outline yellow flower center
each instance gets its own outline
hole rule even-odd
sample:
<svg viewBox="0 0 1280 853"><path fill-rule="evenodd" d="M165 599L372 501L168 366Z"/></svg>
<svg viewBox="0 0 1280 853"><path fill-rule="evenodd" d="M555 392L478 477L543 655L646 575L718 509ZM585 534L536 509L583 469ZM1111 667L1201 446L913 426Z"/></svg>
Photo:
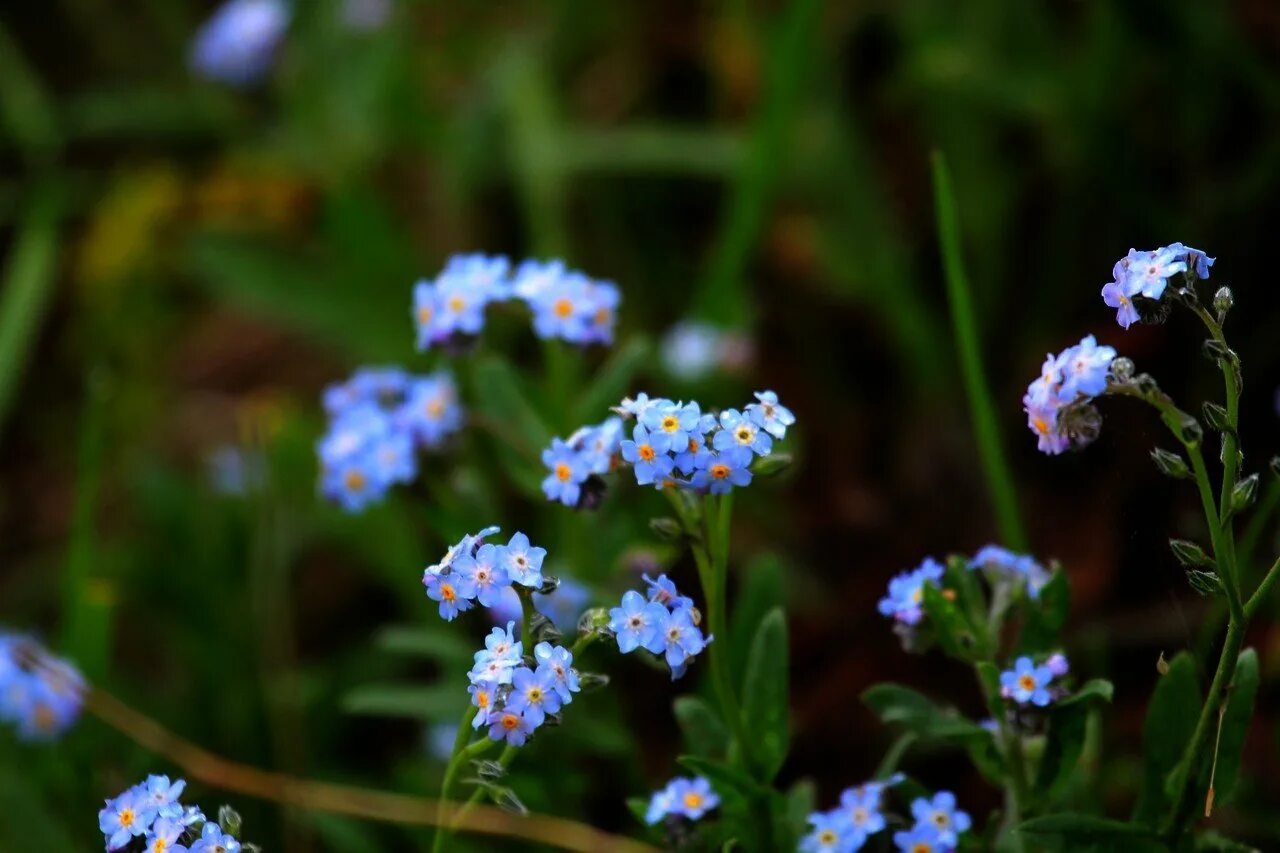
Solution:
<svg viewBox="0 0 1280 853"><path fill-rule="evenodd" d="M740 427L736 433L736 437L739 443L746 444L750 443L753 438L753 431L746 427Z"/></svg>
<svg viewBox="0 0 1280 853"><path fill-rule="evenodd" d="M683 801L686 808L691 810L700 808L703 802L703 797L696 792L690 791L684 795Z"/></svg>
<svg viewBox="0 0 1280 853"><path fill-rule="evenodd" d="M425 305L420 307L417 312L417 317L419 322L424 325L429 324L433 317L433 309L429 306Z"/></svg>
<svg viewBox="0 0 1280 853"><path fill-rule="evenodd" d="M344 482L349 491L356 492L363 490L366 482L366 479L361 471L353 470L347 473L344 478Z"/></svg>
<svg viewBox="0 0 1280 853"><path fill-rule="evenodd" d="M433 399L427 403L425 410L428 417L433 420L437 420L443 415L445 408L444 404L441 400Z"/></svg>
<svg viewBox="0 0 1280 853"><path fill-rule="evenodd" d="M1049 423L1043 418L1037 417L1032 420L1032 426L1036 432L1042 435L1047 435L1050 430Z"/></svg>
<svg viewBox="0 0 1280 853"><path fill-rule="evenodd" d="M667 432L674 432L678 430L679 426L679 420L674 416L667 416L662 419L661 425L662 429Z"/></svg>
<svg viewBox="0 0 1280 853"><path fill-rule="evenodd" d="M513 730L517 728L519 724L519 717L513 714L505 714L502 718L501 723L504 728L508 730Z"/></svg>
<svg viewBox="0 0 1280 853"><path fill-rule="evenodd" d="M135 813L130 809L124 809L119 814L118 818L121 826L127 828L131 827L134 823L136 818Z"/></svg>
<svg viewBox="0 0 1280 853"><path fill-rule="evenodd" d="M818 836L820 843L828 845L834 845L838 840L838 835L832 830L828 829L820 832Z"/></svg>
<svg viewBox="0 0 1280 853"><path fill-rule="evenodd" d="M558 479L563 482L567 482L571 479L572 473L570 466L564 463L556 464L555 470L555 474Z"/></svg>
<svg viewBox="0 0 1280 853"><path fill-rule="evenodd" d="M1025 691L1034 691L1037 685L1035 679L1030 675L1024 675L1019 678L1018 683L1021 689Z"/></svg>
<svg viewBox="0 0 1280 853"><path fill-rule="evenodd" d="M448 300L448 306L453 313L461 313L466 307L466 301L462 296L454 295Z"/></svg>
<svg viewBox="0 0 1280 853"><path fill-rule="evenodd" d="M565 298L561 298L556 300L553 306L553 311L556 316L562 319L568 318L573 314L574 306L572 300Z"/></svg>
<svg viewBox="0 0 1280 853"><path fill-rule="evenodd" d="M925 842L919 842L913 846L911 853L933 853L932 845Z"/></svg>
<svg viewBox="0 0 1280 853"><path fill-rule="evenodd" d="M441 590L441 597L443 601L450 602L454 601L456 597L455 591L451 584L446 583L442 583L440 588Z"/></svg>
<svg viewBox="0 0 1280 853"><path fill-rule="evenodd" d="M638 446L638 454L641 460L648 462L652 462L656 455L652 446L646 444Z"/></svg>
<svg viewBox="0 0 1280 853"><path fill-rule="evenodd" d="M490 700L487 691L480 690L482 691L477 691L476 695L477 707L481 709L487 708Z"/></svg>
<svg viewBox="0 0 1280 853"><path fill-rule="evenodd" d="M709 471L710 475L715 479L721 480L725 479L729 476L730 470L729 466L722 463L718 463L710 466Z"/></svg>
<svg viewBox="0 0 1280 853"><path fill-rule="evenodd" d="M539 703L543 697L543 693L541 689L537 687L533 687L528 691L527 696L528 700L533 703Z"/></svg>

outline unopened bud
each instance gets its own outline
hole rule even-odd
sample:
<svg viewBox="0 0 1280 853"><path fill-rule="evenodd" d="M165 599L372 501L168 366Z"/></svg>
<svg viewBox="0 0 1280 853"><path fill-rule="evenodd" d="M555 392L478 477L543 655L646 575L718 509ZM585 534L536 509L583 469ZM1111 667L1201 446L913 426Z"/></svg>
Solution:
<svg viewBox="0 0 1280 853"><path fill-rule="evenodd" d="M1111 374L1118 382L1126 382L1132 379L1135 369L1135 365L1133 361L1126 357L1118 357L1112 360L1110 370Z"/></svg>
<svg viewBox="0 0 1280 853"><path fill-rule="evenodd" d="M675 519L668 517L659 517L650 519L649 526L652 532L660 539L666 541L679 541L684 535L683 527Z"/></svg>
<svg viewBox="0 0 1280 853"><path fill-rule="evenodd" d="M1216 291L1213 300L1213 307L1219 318L1219 322L1229 312L1234 305L1234 295L1232 291L1229 287L1223 286Z"/></svg>
<svg viewBox="0 0 1280 853"><path fill-rule="evenodd" d="M1169 544L1175 556L1183 565L1191 567L1206 565L1214 565L1213 561L1200 546L1191 541L1178 539L1170 539Z"/></svg>
<svg viewBox="0 0 1280 853"><path fill-rule="evenodd" d="M1185 479L1190 477L1190 471L1185 461L1179 454L1160 448L1154 448L1151 452L1151 456L1157 467L1163 474L1175 479Z"/></svg>

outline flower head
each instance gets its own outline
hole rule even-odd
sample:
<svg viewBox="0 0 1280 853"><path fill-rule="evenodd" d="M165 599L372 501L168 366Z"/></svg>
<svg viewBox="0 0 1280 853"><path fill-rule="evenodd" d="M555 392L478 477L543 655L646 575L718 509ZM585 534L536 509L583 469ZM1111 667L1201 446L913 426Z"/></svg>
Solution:
<svg viewBox="0 0 1280 853"><path fill-rule="evenodd" d="M428 572L424 574L423 582L427 590L428 597L439 603L439 615L447 621L451 621L460 613L469 610L473 605L472 600L476 595L475 583L463 574L456 572L444 575L432 574Z"/></svg>
<svg viewBox="0 0 1280 853"><path fill-rule="evenodd" d="M690 778L678 777L653 794L646 816L646 823L655 824L668 817L679 817L694 821L700 820L705 814L718 806L721 800L705 777L694 777Z"/></svg>
<svg viewBox="0 0 1280 853"><path fill-rule="evenodd" d="M491 712L488 719L490 740L498 741L505 741L512 746L522 746L536 726L533 720L528 714L507 707L500 710L495 710Z"/></svg>
<svg viewBox="0 0 1280 853"><path fill-rule="evenodd" d="M555 713L560 709L561 701L554 674L550 671L541 669L535 670L522 666L513 671L512 688L506 700L505 708L522 713L534 728L542 725L547 714Z"/></svg>
<svg viewBox="0 0 1280 853"><path fill-rule="evenodd" d="M1094 336L1087 336L1078 343L1056 355L1048 356L1039 376L1029 385L1023 400L1030 430L1037 436L1039 450L1055 456L1070 448L1082 446L1096 437L1096 427L1091 418L1081 416L1092 410L1088 403L1107 389L1116 352L1112 347L1097 345Z"/></svg>
<svg viewBox="0 0 1280 853"><path fill-rule="evenodd" d="M669 610L661 604L647 601L640 593L633 590L625 593L620 606L610 609L610 628L615 634L620 651L625 654L633 651L637 648L644 648L655 654L662 653L666 646L664 634L669 616Z"/></svg>
<svg viewBox="0 0 1280 853"><path fill-rule="evenodd" d="M804 853L854 853L862 848L865 843L866 835L851 824L841 809L832 811L811 813L807 819L812 830L801 839L800 849Z"/></svg>
<svg viewBox="0 0 1280 853"><path fill-rule="evenodd" d="M632 464L637 483L641 485L648 485L665 478L671 473L675 462L669 454L671 447L671 435L661 431L650 431L641 423L634 427L631 440L623 440L620 445L622 458ZM681 434L687 445L687 436Z"/></svg>
<svg viewBox="0 0 1280 853"><path fill-rule="evenodd" d="M218 824L211 822L204 824L200 838L191 847L189 853L240 853L242 848L240 842L228 833L224 832Z"/></svg>
<svg viewBox="0 0 1280 853"><path fill-rule="evenodd" d="M1053 678L1053 672L1046 666L1036 666L1030 657L1023 656L1017 659L1012 669L1002 672L1000 677L1002 693L1019 704L1033 704L1040 707L1047 706L1053 699L1048 687Z"/></svg>
<svg viewBox="0 0 1280 853"><path fill-rule="evenodd" d="M788 427L794 424L796 419L791 410L781 404L776 393L770 390L754 393L758 403L749 404L746 408L746 414L758 425L775 438L780 440L784 438Z"/></svg>
<svg viewBox="0 0 1280 853"><path fill-rule="evenodd" d="M500 565L505 571L512 582L527 587L535 589L540 588L544 582L541 571L546 554L546 548L532 546L528 537L523 532L516 532L501 551L500 558Z"/></svg>
<svg viewBox="0 0 1280 853"><path fill-rule="evenodd" d="M288 4L280 0L230 0L219 8L198 32L191 47L190 62L194 71L205 78L234 86L247 86L262 79L272 66L277 48L289 23L290 15Z"/></svg>
<svg viewBox="0 0 1280 853"><path fill-rule="evenodd" d="M908 625L917 625L923 616L924 585L929 584L937 586L944 573L943 566L932 558L927 558L915 569L898 575L891 579L886 596L879 601L878 608L880 613Z"/></svg>
<svg viewBox="0 0 1280 853"><path fill-rule="evenodd" d="M146 835L155 819L157 813L152 807L141 789L135 787L106 802L104 807L99 813L99 827L105 836L108 850L123 848L134 838Z"/></svg>
<svg viewBox="0 0 1280 853"><path fill-rule="evenodd" d="M715 434L713 444L716 450L724 451L739 447L748 449L757 456L767 456L772 450L772 437L756 420L733 409L729 409L720 414L719 422L721 429Z"/></svg>
<svg viewBox="0 0 1280 853"><path fill-rule="evenodd" d="M578 504L581 493L581 485L587 478L589 470L579 453L561 439L555 438L550 447L543 451L542 460L549 472L542 484L543 491L549 500L558 501L572 508Z"/></svg>
<svg viewBox="0 0 1280 853"><path fill-rule="evenodd" d="M0 721L14 726L19 738L26 741L47 741L57 738L72 726L79 717L83 704L85 682L79 671L69 663L53 656L34 640L28 637L0 633Z"/></svg>
<svg viewBox="0 0 1280 853"><path fill-rule="evenodd" d="M717 452L704 449L695 458L695 472L691 481L694 488L703 489L713 494L727 494L736 487L743 487L750 484L753 476L750 467L753 456L751 448L740 446L734 446Z"/></svg>
<svg viewBox="0 0 1280 853"><path fill-rule="evenodd" d="M573 667L573 656L569 649L562 646L554 646L546 642L542 642L535 645L534 656L538 666L538 672L548 674L552 685L563 704L569 704L572 700L572 694L580 691L579 674Z"/></svg>
<svg viewBox="0 0 1280 853"><path fill-rule="evenodd" d="M932 799L920 798L913 801L911 808L912 814L918 825L930 826L937 831L940 842L949 847L958 845L958 836L970 829L971 821L969 815L965 812L957 809L955 795L949 791L940 791L934 795Z"/></svg>
<svg viewBox="0 0 1280 853"><path fill-rule="evenodd" d="M919 823L910 830L895 832L893 838L894 843L902 853L947 853L951 850L951 846L943 838L942 834L934 827L928 824Z"/></svg>

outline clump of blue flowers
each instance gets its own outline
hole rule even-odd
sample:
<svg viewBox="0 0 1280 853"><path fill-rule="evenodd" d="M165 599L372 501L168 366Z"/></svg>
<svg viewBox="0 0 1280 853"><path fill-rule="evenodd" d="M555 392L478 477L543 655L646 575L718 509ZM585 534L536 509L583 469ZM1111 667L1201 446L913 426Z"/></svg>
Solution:
<svg viewBox="0 0 1280 853"><path fill-rule="evenodd" d="M19 738L29 741L47 741L59 737L76 722L82 709L85 684L82 676L70 663L52 656L38 643L29 637L10 634L0 634L0 721L14 726Z"/></svg>
<svg viewBox="0 0 1280 853"><path fill-rule="evenodd" d="M1008 579L1018 583L1024 583L1028 594L1033 599L1037 599L1041 591L1051 578L1051 573L1032 556L1017 553L998 545L991 544L980 549L969 562L969 569L984 571L993 582L1003 579Z"/></svg>
<svg viewBox="0 0 1280 853"><path fill-rule="evenodd" d="M1040 375L1029 385L1023 400L1029 428L1037 436L1039 449L1051 456L1087 445L1097 437L1101 418L1090 402L1108 389L1112 366L1117 354L1113 347L1098 345L1094 336L1090 335L1056 355L1047 356Z"/></svg>
<svg viewBox="0 0 1280 853"><path fill-rule="evenodd" d="M218 822L209 821L198 807L183 805L180 800L187 784L182 780L172 781L165 775L151 775L144 781L107 801L99 813L99 826L104 836L107 851L144 851L148 853L237 853L257 849L251 845L242 845L232 834L239 831L240 819L236 813L226 808L221 810Z"/></svg>
<svg viewBox="0 0 1280 853"><path fill-rule="evenodd" d="M1101 293L1105 304L1117 310L1116 318L1119 325L1126 329L1142 319L1144 303L1158 303L1164 295L1171 277L1182 274L1188 278L1207 279L1215 259L1198 250L1176 242L1167 246L1143 252L1132 249L1113 266L1113 281L1103 286Z"/></svg>
<svg viewBox="0 0 1280 853"><path fill-rule="evenodd" d="M736 331L723 329L696 321L682 321L671 327L663 337L661 349L663 364L670 375L688 381L697 380L719 371L729 372L741 369L751 360L753 347L749 338Z"/></svg>
<svg viewBox="0 0 1280 853"><path fill-rule="evenodd" d="M698 402L676 402L666 398L652 398L643 393L624 399L614 411L629 423L629 431L617 418L578 431L567 440L554 439L541 458L549 471L542 488L549 499L572 507L592 508L604 486L598 476L625 464L630 466L638 484L660 488L677 488L704 494L723 494L752 483L755 460L772 455L774 441L782 439L795 421L794 413L780 403L774 391L757 392L756 401L739 410L733 408L716 414L703 411Z"/></svg>
<svg viewBox="0 0 1280 853"><path fill-rule="evenodd" d="M710 781L704 777L677 777L652 795L645 816L645 821L651 826L671 819L697 821L720 804L720 798L711 785Z"/></svg>
<svg viewBox="0 0 1280 853"><path fill-rule="evenodd" d="M620 651L626 655L640 648L664 658L675 681L684 675L688 666L713 640L713 636L704 636L700 627L701 615L690 598L679 593L674 583L664 574L655 579L644 578L649 588L648 597L633 589L625 593L619 606L610 609L608 628L614 635Z"/></svg>
<svg viewBox="0 0 1280 853"><path fill-rule="evenodd" d="M620 293L615 284L593 279L578 271L568 269L563 262L526 260L514 269L506 257L468 254L451 256L437 278L420 280L414 287L413 308L419 350L465 345L482 332L488 306L511 300L523 302L532 311L534 333L542 339L559 339L579 345L612 344Z"/></svg>
<svg viewBox="0 0 1280 853"><path fill-rule="evenodd" d="M475 654L473 667L469 673L471 702L476 710L472 723L474 729L488 728L488 738L515 746L523 746L531 734L573 701L573 694L581 690L579 674L573 666L573 656L569 648L545 642L536 644L531 658L525 658L523 644L513 632L515 622L509 622L505 628L495 627L486 639L485 648Z"/></svg>
<svg viewBox="0 0 1280 853"><path fill-rule="evenodd" d="M191 48L190 62L194 72L208 79L234 86L246 86L260 81L272 67L277 50L290 21L290 6L283 0L229 0L217 10L198 32Z"/></svg>
<svg viewBox="0 0 1280 853"><path fill-rule="evenodd" d="M408 483L418 475L418 451L438 449L463 423L463 414L453 379L445 370L419 377L394 368L367 368L357 371L348 381L328 387L324 393L324 406L330 419L328 429L316 446L321 465L320 488L325 497L349 511L357 511L382 498L393 485Z"/></svg>
<svg viewBox="0 0 1280 853"><path fill-rule="evenodd" d="M425 569L422 581L430 598L439 603L439 614L447 621L472 608L477 601L482 606L492 608L500 605L506 591L514 585L534 590L543 589L545 581L541 569L547 552L544 548L533 546L525 534L516 532L505 545L495 545L484 540L500 532L498 527L489 527L474 534L468 534L448 550L438 563L429 566Z"/></svg>
<svg viewBox="0 0 1280 853"><path fill-rule="evenodd" d="M905 777L901 774L896 774L885 780L868 782L842 791L836 808L810 814L807 819L812 830L801 840L800 849L806 853L852 853L862 848L869 838L885 829L886 823L882 802L885 791L903 781Z"/></svg>

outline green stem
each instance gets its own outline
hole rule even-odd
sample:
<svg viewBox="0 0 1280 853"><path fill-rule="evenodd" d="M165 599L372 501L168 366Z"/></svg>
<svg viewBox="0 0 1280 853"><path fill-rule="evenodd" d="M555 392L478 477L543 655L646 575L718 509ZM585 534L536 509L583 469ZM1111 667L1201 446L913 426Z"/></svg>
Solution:
<svg viewBox="0 0 1280 853"><path fill-rule="evenodd" d="M532 633L532 625L534 610L532 598L532 591L522 586L517 586L516 589L522 605L521 632L521 638L523 653L532 656L534 647Z"/></svg>
<svg viewBox="0 0 1280 853"><path fill-rule="evenodd" d="M960 365L979 453L1001 536L1007 546L1018 551L1027 551L1029 546L1019 510L1013 478L1003 451L1003 443L995 406L985 377L979 335L970 286L964 266L961 249L958 216L945 159L935 150L932 160L937 222L947 290Z"/></svg>
<svg viewBox="0 0 1280 853"><path fill-rule="evenodd" d="M1007 834L1015 850L1022 851L1022 840L1016 828L1022 821L1027 798L1027 769L1020 736L1013 730L1004 711L1004 700L997 691L993 695L979 670L978 675L979 687L996 722L1010 782L1005 788L1006 812L1004 824L1009 830ZM987 661L996 666L994 657Z"/></svg>
<svg viewBox="0 0 1280 853"><path fill-rule="evenodd" d="M570 652L576 664L580 655L594 642L598 639L600 635L597 631L593 630L591 632L580 636L571 647Z"/></svg>
<svg viewBox="0 0 1280 853"><path fill-rule="evenodd" d="M1237 552L1237 564L1245 569L1251 568L1258 547L1280 505L1280 478L1271 477L1265 487L1265 490L1241 538Z"/></svg>
<svg viewBox="0 0 1280 853"><path fill-rule="evenodd" d="M455 736L453 748L443 777L437 814L436 830L432 848L433 853L440 853L443 849L444 838L448 833L444 819L445 803L450 800L457 773L462 761L462 756L466 753L471 734L471 725L479 710L476 706L470 705L462 716Z"/></svg>
<svg viewBox="0 0 1280 853"><path fill-rule="evenodd" d="M454 818L453 825L457 825L473 806L477 804L484 795L484 788L478 785ZM496 761L504 769L508 767L519 749L515 745L508 744ZM496 743L491 740L487 743Z"/></svg>
<svg viewBox="0 0 1280 853"><path fill-rule="evenodd" d="M1250 620L1263 604L1276 583L1280 578L1280 559L1277 559L1265 576L1262 581L1244 607L1245 620Z"/></svg>

